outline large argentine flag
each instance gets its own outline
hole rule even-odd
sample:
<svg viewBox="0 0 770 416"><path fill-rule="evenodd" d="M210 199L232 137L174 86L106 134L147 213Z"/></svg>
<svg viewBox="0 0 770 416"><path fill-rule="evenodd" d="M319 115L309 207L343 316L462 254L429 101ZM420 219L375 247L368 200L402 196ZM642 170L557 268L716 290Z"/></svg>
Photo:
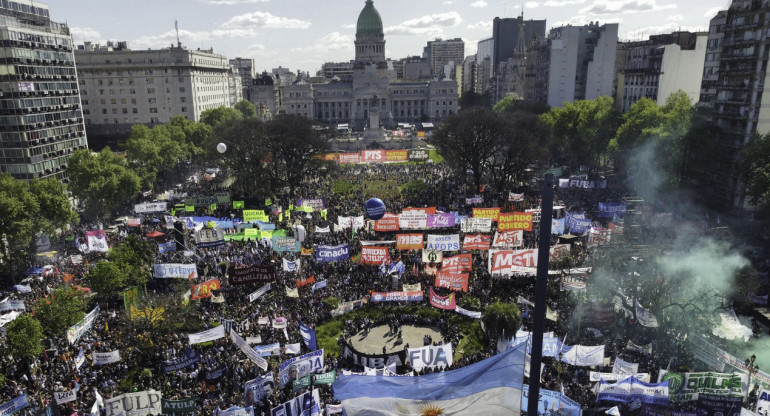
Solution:
<svg viewBox="0 0 770 416"><path fill-rule="evenodd" d="M521 400L524 365L524 343L497 355L477 363L455 370L415 377L397 377L346 375L340 375L333 384L334 398L340 400L348 416L401 416L427 414L431 411L443 410L443 414L498 415L521 415Z"/></svg>

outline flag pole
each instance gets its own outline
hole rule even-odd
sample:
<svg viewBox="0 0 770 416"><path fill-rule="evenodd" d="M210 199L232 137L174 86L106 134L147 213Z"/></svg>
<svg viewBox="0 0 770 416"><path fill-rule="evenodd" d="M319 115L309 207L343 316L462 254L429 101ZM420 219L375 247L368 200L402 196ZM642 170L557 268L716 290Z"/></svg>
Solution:
<svg viewBox="0 0 770 416"><path fill-rule="evenodd" d="M540 377L545 317L547 307L546 302L550 241L553 210L554 179L552 174L546 174L542 192L541 213L539 228L539 242L536 285L533 329L531 333L532 343L528 398L527 405L528 414L537 414L540 385Z"/></svg>

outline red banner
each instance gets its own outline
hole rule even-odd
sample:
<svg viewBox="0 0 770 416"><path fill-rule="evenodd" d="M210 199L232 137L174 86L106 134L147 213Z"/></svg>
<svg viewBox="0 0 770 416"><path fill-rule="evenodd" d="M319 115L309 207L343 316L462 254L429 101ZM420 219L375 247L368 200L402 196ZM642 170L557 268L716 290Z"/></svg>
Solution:
<svg viewBox="0 0 770 416"><path fill-rule="evenodd" d="M423 234L397 234L397 242L396 249L400 250L423 249Z"/></svg>
<svg viewBox="0 0 770 416"><path fill-rule="evenodd" d="M385 150L361 150L361 163L381 163L385 161Z"/></svg>
<svg viewBox="0 0 770 416"><path fill-rule="evenodd" d="M521 230L532 231L533 219L533 213L529 212L528 213L522 212L515 212L511 213L507 213L499 214L498 221L498 230L499 232L514 230Z"/></svg>
<svg viewBox="0 0 770 416"><path fill-rule="evenodd" d="M339 163L342 164L355 164L360 163L361 158L359 153L340 153L339 156Z"/></svg>
<svg viewBox="0 0 770 416"><path fill-rule="evenodd" d="M308 278L304 280L296 280L296 284L297 288L301 288L307 285L315 282L315 276L313 275Z"/></svg>
<svg viewBox="0 0 770 416"><path fill-rule="evenodd" d="M447 288L454 291L461 291L466 292L468 291L469 277L469 273L448 273L444 271L439 271L436 276L434 286Z"/></svg>
<svg viewBox="0 0 770 416"><path fill-rule="evenodd" d="M200 283L199 285L191 285L191 299L198 299L207 298L212 296L211 291L220 289L220 283L219 279L215 279Z"/></svg>
<svg viewBox="0 0 770 416"><path fill-rule="evenodd" d="M435 307L440 309L453 310L456 308L455 296L454 292L448 296L439 296L434 293L433 288L430 288L430 304Z"/></svg>
<svg viewBox="0 0 770 416"><path fill-rule="evenodd" d="M399 217L395 214L387 213L379 220L375 220L375 231L382 232L395 231L399 231Z"/></svg>
<svg viewBox="0 0 770 416"><path fill-rule="evenodd" d="M497 221L500 214L500 208L473 208L473 218L489 218L493 221Z"/></svg>
<svg viewBox="0 0 770 416"><path fill-rule="evenodd" d="M443 258L442 263L442 268L441 270L447 273L455 273L470 272L472 269L472 254L462 254L452 257L447 257Z"/></svg>
<svg viewBox="0 0 770 416"><path fill-rule="evenodd" d="M491 236L480 234L474 235L465 235L463 243L463 250L489 250L491 243Z"/></svg>
<svg viewBox="0 0 770 416"><path fill-rule="evenodd" d="M523 230L515 230L517 231L498 232L496 233L492 246L498 248L508 248L519 247L523 245ZM505 214L501 214L501 217Z"/></svg>
<svg viewBox="0 0 770 416"><path fill-rule="evenodd" d="M385 262L389 262L389 252L387 247L373 246L361 246L361 253L360 262L364 264L379 265Z"/></svg>
<svg viewBox="0 0 770 416"><path fill-rule="evenodd" d="M489 255L489 273L495 275L512 275L511 268L515 266L531 268L537 267L537 261L538 249L528 249L526 250L490 250Z"/></svg>
<svg viewBox="0 0 770 416"><path fill-rule="evenodd" d="M337 154L335 153L329 153L322 155L321 159L327 161L336 161L337 159Z"/></svg>

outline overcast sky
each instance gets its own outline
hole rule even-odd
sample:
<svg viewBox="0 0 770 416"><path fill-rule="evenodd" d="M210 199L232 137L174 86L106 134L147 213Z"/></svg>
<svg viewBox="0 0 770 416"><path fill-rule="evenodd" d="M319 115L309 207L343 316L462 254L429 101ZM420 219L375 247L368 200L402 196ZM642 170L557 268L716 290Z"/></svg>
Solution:
<svg viewBox="0 0 770 416"><path fill-rule="evenodd" d="M315 73L323 62L346 62L354 57L353 44L357 19L365 0L48 0L52 20L68 22L76 45L88 41L104 44L108 40L127 40L131 49L168 47L177 40L173 22L178 21L180 39L184 47L207 49L231 57L254 58L258 72L280 66ZM435 38L463 38L467 55L475 53L477 41L491 36L493 18L498 17L514 17L519 15L523 6L525 19L545 19L547 28L569 24L582 25L592 21L603 23L619 23L620 40L638 40L651 34L667 33L676 30L707 30L709 21L717 12L729 6L730 0L539 0L519 1L485 0L375 0L374 4L382 17L386 40L386 56L392 59L421 54L426 42Z"/></svg>

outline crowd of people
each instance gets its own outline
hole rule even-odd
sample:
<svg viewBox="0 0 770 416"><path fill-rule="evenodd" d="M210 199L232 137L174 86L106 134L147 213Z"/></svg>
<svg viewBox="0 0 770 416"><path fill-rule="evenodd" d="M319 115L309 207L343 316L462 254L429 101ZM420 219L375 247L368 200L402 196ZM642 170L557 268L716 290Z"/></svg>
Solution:
<svg viewBox="0 0 770 416"><path fill-rule="evenodd" d="M176 251L156 254L154 263L196 263L199 281L219 279L223 288L211 298L190 301L187 316L202 331L226 323L245 339L258 340L258 345L280 344L282 348L267 358L269 372L277 373L278 365L297 354L283 347L299 342L302 354L310 352L299 331L300 323L315 329L332 318L332 311L322 300L334 297L343 302L368 299L372 292L400 291L400 284L420 284L426 295L435 282L422 261L421 251L399 251L389 243L390 258L405 265L395 288L392 275L383 274L379 267L354 261L363 241L394 241L396 232L378 232L368 225L356 231L335 229L337 216L363 216L364 201L378 192L387 192L387 211L395 214L408 207L435 207L440 211L471 215L473 207L513 207L518 210L539 207L540 193L535 185L522 188L524 199L511 203L508 194L484 190L482 205L466 205L466 197L477 196L444 164L381 165L343 165L334 180L354 185L351 192L334 193L333 182L309 177L296 197L326 198L327 213L290 212L288 208L296 202L287 196L273 197L272 204L246 207L268 211L271 223L295 236L297 224L306 230L302 248L308 251L320 245L351 244L351 258L334 262L317 261L315 256L274 252L267 241L233 240L216 247L195 249L191 231L186 229ZM31 361L3 355L0 364L5 381L0 400L4 403L26 392L32 413L90 414L97 390L105 400L132 391L159 390L165 400L195 399L196 411L208 414L251 403L244 395L244 383L267 374L226 337L206 344L188 344L189 327L167 322L165 331L154 333L132 321L119 301L100 298L98 293L93 296L102 308L92 328L72 344L62 335L46 341L45 354ZM659 369L703 367L686 352L682 338L672 333L662 337L657 329L641 327L619 312L597 328L578 322L583 318L576 311L595 301L586 291L559 290L560 274L551 275L547 303L557 316L548 318L545 328L572 345L605 345L605 355L640 364L638 369L656 381ZM515 303L521 298L534 300L535 277L528 275L502 277L489 275L486 252L475 251L468 293L457 293L458 305L466 296L478 299L480 310L497 301ZM610 366L591 369L561 363L557 358L545 357L542 379L544 389L560 391L581 405L584 415L599 414L614 403L597 403L589 371L610 371ZM90 267L106 256L99 252L83 253L63 236L53 260L57 273L30 281L31 294L4 293L31 304L62 284L64 274L75 276L71 284L82 285ZM346 319L340 342L371 325L388 325L391 333L398 333L404 324L432 326L456 349L465 334L445 318L435 319L392 313L364 324L363 318ZM555 201L571 212L583 212L595 219L598 202L618 201L625 195L613 187L605 189L557 189ZM228 286L227 270L256 264L275 266L276 280L271 290L251 303L247 296L262 285ZM143 218L140 226L122 226L107 238L113 247L132 234L142 238L155 229L167 235L154 243L173 241L173 225L166 222L167 213L123 214ZM567 267L591 267L617 271L618 264L605 262L596 254L607 247L589 246L586 236L570 239L571 249ZM150 278L144 289L146 299L179 298L191 287L178 284L179 279ZM269 415L272 408L300 394L290 383L282 387L276 381L273 391L253 404L254 415ZM189 196L206 196L226 189L218 182L187 183L174 191L169 207ZM489 357L499 352L494 334L486 349L457 357L448 371ZM359 363L327 352L322 371L366 371ZM201 353L200 362L184 368L164 373L162 363L184 355L192 349ZM175 215L213 215L226 218L242 218L242 210L219 205L215 214L204 209ZM120 362L97 366L90 359L95 352L120 351ZM326 281L326 286L315 291L312 284L299 288L299 297L290 297L285 290L313 276L315 282ZM77 399L58 406L52 393L77 389ZM324 404L336 404L330 385L318 385ZM530 331L533 324L529 306L519 304L523 312L522 329ZM523 247L537 248L537 227L524 235ZM282 260L301 260L300 271L283 271ZM418 190L393 188L416 180L426 185ZM86 223L72 233L81 240L83 231L100 226ZM645 352L627 349L628 342L652 347ZM271 324L275 317L286 317L286 330ZM432 234L458 234L457 227L428 232ZM693 408L693 402L676 405L681 411ZM84 365L76 365L81 349L86 357ZM451 293L446 288L433 288L438 295ZM397 372L413 372L407 362ZM82 256L83 262L72 263L72 256ZM331 232L314 232L328 226ZM370 304L366 307L376 309L382 305ZM238 230L226 230L229 236Z"/></svg>

